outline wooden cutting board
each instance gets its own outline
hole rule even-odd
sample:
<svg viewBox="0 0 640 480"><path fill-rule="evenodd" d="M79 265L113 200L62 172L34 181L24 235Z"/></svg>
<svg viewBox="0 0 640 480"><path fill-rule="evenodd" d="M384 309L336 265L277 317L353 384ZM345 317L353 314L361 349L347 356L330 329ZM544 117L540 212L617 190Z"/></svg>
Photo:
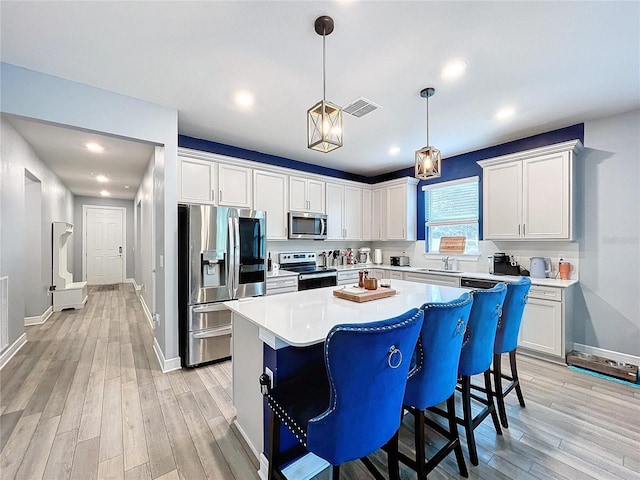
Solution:
<svg viewBox="0 0 640 480"><path fill-rule="evenodd" d="M365 290L364 292L358 293L354 292L354 289L339 289L333 291L333 295L338 297L344 299L360 303L378 299L392 296L396 294L396 291L390 288L383 287L379 287L375 290Z"/></svg>

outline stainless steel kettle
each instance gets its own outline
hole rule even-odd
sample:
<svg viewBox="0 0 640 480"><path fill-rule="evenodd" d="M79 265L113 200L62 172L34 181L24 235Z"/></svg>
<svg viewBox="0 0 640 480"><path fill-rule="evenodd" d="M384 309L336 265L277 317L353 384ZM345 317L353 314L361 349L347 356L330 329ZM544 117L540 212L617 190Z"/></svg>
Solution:
<svg viewBox="0 0 640 480"><path fill-rule="evenodd" d="M551 272L551 259L548 257L530 257L530 277L535 278L546 278L550 276Z"/></svg>

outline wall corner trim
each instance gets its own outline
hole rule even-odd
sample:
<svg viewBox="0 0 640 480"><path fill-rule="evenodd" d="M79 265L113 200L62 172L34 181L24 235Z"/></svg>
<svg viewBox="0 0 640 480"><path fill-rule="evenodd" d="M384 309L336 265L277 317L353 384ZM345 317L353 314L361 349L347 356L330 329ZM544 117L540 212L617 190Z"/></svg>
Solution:
<svg viewBox="0 0 640 480"><path fill-rule="evenodd" d="M0 355L0 371L11 359L27 342L27 337L25 332L19 338Z"/></svg>
<svg viewBox="0 0 640 480"><path fill-rule="evenodd" d="M157 359L160 367L163 373L166 373L170 371L177 370L181 368L181 364L180 357L174 357L166 360L158 342L154 337L154 343L153 348L156 354Z"/></svg>
<svg viewBox="0 0 640 480"><path fill-rule="evenodd" d="M24 325L27 326L37 325L44 324L53 313L53 307L49 305L49 308L42 314L38 316L24 317Z"/></svg>

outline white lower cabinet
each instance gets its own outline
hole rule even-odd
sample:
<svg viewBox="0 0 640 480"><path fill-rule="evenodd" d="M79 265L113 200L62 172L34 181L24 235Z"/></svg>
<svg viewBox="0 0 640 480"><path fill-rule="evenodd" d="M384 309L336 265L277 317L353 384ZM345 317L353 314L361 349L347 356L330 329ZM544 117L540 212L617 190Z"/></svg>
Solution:
<svg viewBox="0 0 640 480"><path fill-rule="evenodd" d="M357 285L359 282L359 274L360 270L350 270L346 271L339 271L337 274L337 285L353 285L353 284Z"/></svg>
<svg viewBox="0 0 640 480"><path fill-rule="evenodd" d="M400 271L390 270L389 269L386 273L385 278L400 280L404 280L404 273Z"/></svg>
<svg viewBox="0 0 640 480"><path fill-rule="evenodd" d="M405 272L404 275L404 280L429 284L453 287L460 287L460 278L456 276L448 275L442 275L425 273L413 272Z"/></svg>
<svg viewBox="0 0 640 480"><path fill-rule="evenodd" d="M555 357L564 358L567 348L565 344L565 339L570 338L569 326L566 320L569 316L567 311L571 296L571 288L564 289L560 288L539 286L533 285L530 290L524 311L520 330L518 346L531 351Z"/></svg>
<svg viewBox="0 0 640 480"><path fill-rule="evenodd" d="M272 295L285 293L298 292L298 276L296 275L281 277L280 276L274 277L268 277L266 280L266 295Z"/></svg>

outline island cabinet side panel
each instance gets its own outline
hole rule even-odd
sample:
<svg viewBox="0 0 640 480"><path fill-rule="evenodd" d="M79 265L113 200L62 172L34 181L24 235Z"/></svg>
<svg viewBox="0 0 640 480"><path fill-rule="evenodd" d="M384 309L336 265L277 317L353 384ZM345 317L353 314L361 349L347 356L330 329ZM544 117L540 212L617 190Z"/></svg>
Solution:
<svg viewBox="0 0 640 480"><path fill-rule="evenodd" d="M324 342L306 347L286 347L275 350L267 344L263 344L264 369L268 368L274 373L274 388L278 388L278 384L293 380L303 379L311 384L319 380L313 376L324 367ZM280 454L284 461L293 459L306 453L305 449L301 446L295 437L286 426L281 425L280 438ZM270 410L268 406L266 396L263 400L263 421L264 455L268 458L269 444L269 426Z"/></svg>

